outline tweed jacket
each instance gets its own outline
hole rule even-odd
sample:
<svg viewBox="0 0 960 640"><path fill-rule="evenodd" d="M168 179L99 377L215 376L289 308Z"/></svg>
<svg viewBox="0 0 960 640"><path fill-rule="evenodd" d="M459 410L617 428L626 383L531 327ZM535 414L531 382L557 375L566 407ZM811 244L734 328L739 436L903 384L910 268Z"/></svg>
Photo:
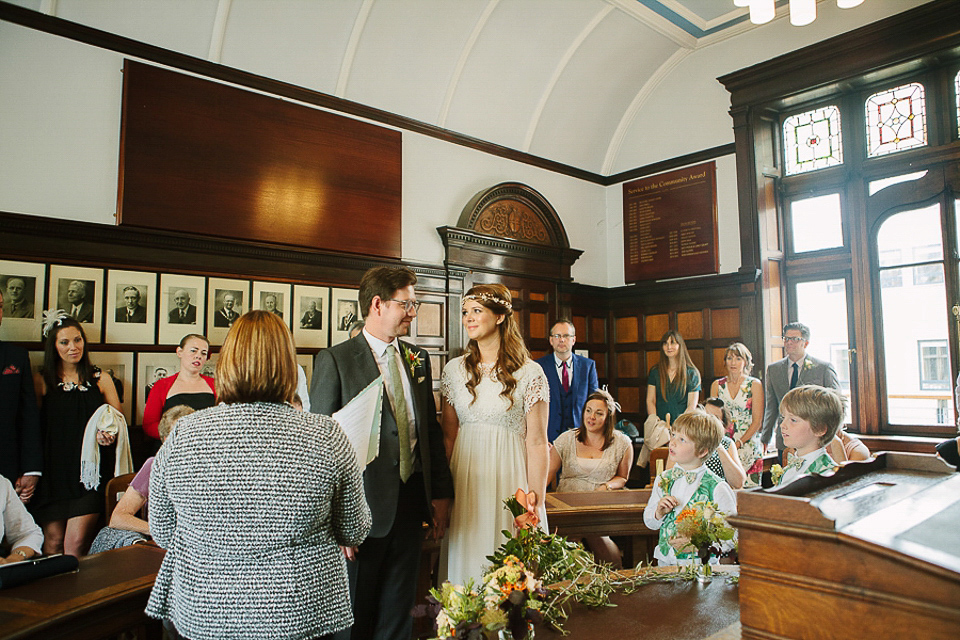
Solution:
<svg viewBox="0 0 960 640"><path fill-rule="evenodd" d="M230 638L311 638L344 629L352 624L345 560L337 545L359 546L371 527L371 515L364 498L361 476L352 447L338 424L328 417L298 411L287 405L268 403L234 403L204 409L181 419L155 458L150 481L150 529L155 541L167 550L146 609L148 616L171 620L182 635L195 640Z"/></svg>
<svg viewBox="0 0 960 640"><path fill-rule="evenodd" d="M779 404L790 389L791 365L788 357L768 365L766 372L766 378L763 382L765 391L764 412L761 440L765 443L770 443L772 434L776 431L777 448L781 451L784 447L779 428L780 420ZM807 354L800 368L798 386L811 384L840 390L840 386L836 372L832 364L813 357Z"/></svg>

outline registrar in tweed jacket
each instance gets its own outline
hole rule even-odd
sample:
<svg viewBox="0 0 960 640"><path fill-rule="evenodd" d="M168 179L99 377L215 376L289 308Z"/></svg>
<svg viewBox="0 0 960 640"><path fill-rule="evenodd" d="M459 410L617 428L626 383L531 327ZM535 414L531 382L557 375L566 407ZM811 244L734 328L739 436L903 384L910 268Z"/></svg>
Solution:
<svg viewBox="0 0 960 640"><path fill-rule="evenodd" d="M201 410L180 420L155 459L150 481L149 514L151 533L158 544L167 550L146 610L151 617L172 620L180 634L192 640L239 638L314 638L352 625L345 560L337 545L358 546L369 532L371 520L355 455L341 428L330 418L271 403L237 403Z"/></svg>

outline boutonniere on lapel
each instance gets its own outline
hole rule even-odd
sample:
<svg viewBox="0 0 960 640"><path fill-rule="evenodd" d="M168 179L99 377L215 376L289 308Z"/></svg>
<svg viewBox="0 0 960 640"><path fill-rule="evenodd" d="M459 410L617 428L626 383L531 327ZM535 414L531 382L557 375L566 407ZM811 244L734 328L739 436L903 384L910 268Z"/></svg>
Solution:
<svg viewBox="0 0 960 640"><path fill-rule="evenodd" d="M422 383L425 378L422 370L423 362L421 352L416 352L401 343L402 356L410 371L411 377L418 384ZM418 376L418 369L420 374Z"/></svg>
<svg viewBox="0 0 960 640"><path fill-rule="evenodd" d="M808 370L813 368L814 364L812 360L808 358L804 358L803 370Z"/></svg>
<svg viewBox="0 0 960 640"><path fill-rule="evenodd" d="M771 474L771 479L774 486L778 486L783 476L785 471L783 467L779 464L772 465L770 470Z"/></svg>

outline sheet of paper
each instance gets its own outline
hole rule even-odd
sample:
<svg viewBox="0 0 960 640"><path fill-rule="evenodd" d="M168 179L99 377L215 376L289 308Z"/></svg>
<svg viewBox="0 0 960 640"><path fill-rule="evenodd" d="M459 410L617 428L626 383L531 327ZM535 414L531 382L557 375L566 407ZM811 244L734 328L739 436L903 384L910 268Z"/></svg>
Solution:
<svg viewBox="0 0 960 640"><path fill-rule="evenodd" d="M343 407L331 416L340 424L357 454L357 460L361 471L376 458L379 452L380 428L382 407L383 385L383 380L381 375L373 381L362 391Z"/></svg>

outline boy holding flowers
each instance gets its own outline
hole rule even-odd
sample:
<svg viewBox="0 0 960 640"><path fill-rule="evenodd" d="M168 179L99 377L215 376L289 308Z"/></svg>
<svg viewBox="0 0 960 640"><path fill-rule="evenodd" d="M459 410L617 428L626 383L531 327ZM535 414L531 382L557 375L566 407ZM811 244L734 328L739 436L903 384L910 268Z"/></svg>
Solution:
<svg viewBox="0 0 960 640"><path fill-rule="evenodd" d="M711 519L715 516L714 511L725 516L737 513L735 493L728 484L704 465L705 459L720 445L725 429L716 417L697 410L680 416L673 424L669 444L670 455L676 465L658 475L650 498L644 512L644 522L648 528L659 531L659 541L654 555L660 565L676 565L681 560L697 559L698 551L687 537L678 535L677 517L687 504L710 503Z"/></svg>
<svg viewBox="0 0 960 640"><path fill-rule="evenodd" d="M776 464L770 472L775 485L784 486L806 474L825 475L835 471L839 466L828 454L826 448L834 438L844 418L844 399L836 390L814 385L804 385L790 390L781 401L780 410L783 420L781 424L784 446L793 449L795 453L788 457L788 464L782 468Z"/></svg>

